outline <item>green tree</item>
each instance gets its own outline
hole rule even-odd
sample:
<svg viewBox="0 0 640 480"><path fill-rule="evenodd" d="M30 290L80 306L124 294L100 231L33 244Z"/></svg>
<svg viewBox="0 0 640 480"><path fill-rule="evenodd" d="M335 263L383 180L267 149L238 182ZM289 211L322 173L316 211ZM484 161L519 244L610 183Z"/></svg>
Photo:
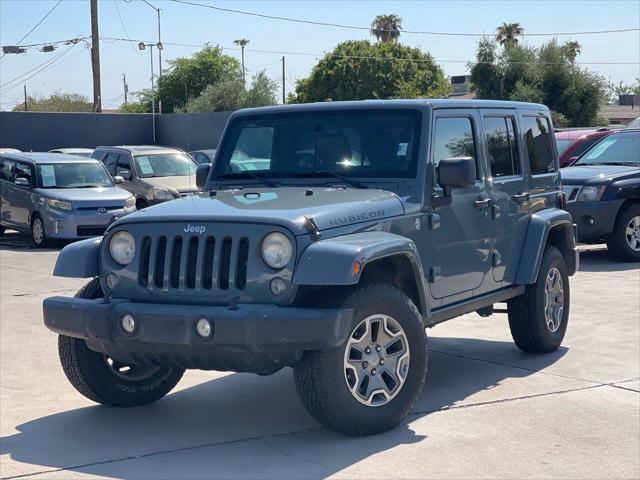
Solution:
<svg viewBox="0 0 640 480"><path fill-rule="evenodd" d="M398 41L402 28L402 18L394 14L383 14L375 17L371 25L370 34L375 37L379 42L386 43L392 43Z"/></svg>
<svg viewBox="0 0 640 480"><path fill-rule="evenodd" d="M328 54L315 65L307 78L298 81L295 96L291 99L297 103L323 101L327 99L338 100L387 99L394 98L444 97L449 95L451 86L442 69L435 62L429 53L397 43L387 43L381 42L373 44L366 40L344 42L337 45L333 52Z"/></svg>
<svg viewBox="0 0 640 480"><path fill-rule="evenodd" d="M574 63L577 57L582 51L582 47L580 43L576 41L566 41L563 46L566 51L567 57L571 63Z"/></svg>
<svg viewBox="0 0 640 480"><path fill-rule="evenodd" d="M470 82L472 86L472 90L478 98L489 99L504 99L504 94L502 86L503 80L503 73L500 67L497 63L497 44L488 37L484 37L480 39L476 52L476 63L470 65Z"/></svg>
<svg viewBox="0 0 640 480"><path fill-rule="evenodd" d="M197 97L189 100L184 111L188 112L233 111L241 108L258 107L273 105L277 102L278 83L268 78L264 70L253 77L252 84L249 89L245 90L242 78L238 76L209 86Z"/></svg>
<svg viewBox="0 0 640 480"><path fill-rule="evenodd" d="M179 107L183 107L192 98L198 97L208 86L241 76L241 65L235 58L223 54L221 48L208 45L204 48L190 57L183 57L168 61L171 69L158 79L156 101L162 101L162 113L171 113Z"/></svg>
<svg viewBox="0 0 640 480"><path fill-rule="evenodd" d="M498 43L503 46L509 46L514 45L518 43L518 36L523 34L524 30L519 23L504 23L496 29L495 39Z"/></svg>
<svg viewBox="0 0 640 480"><path fill-rule="evenodd" d="M93 106L87 97L76 93L70 93L57 91L47 97L39 96L28 96L27 101L27 108L29 111L52 112L91 112ZM24 111L24 103L20 103L13 108L13 111Z"/></svg>

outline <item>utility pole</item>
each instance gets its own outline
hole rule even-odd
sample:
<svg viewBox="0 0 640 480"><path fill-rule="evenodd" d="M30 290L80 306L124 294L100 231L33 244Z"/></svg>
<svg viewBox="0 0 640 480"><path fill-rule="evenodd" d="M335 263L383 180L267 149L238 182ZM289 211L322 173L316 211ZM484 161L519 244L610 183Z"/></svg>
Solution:
<svg viewBox="0 0 640 480"><path fill-rule="evenodd" d="M93 112L102 112L101 99L100 68L99 45L98 18L98 9L97 0L90 0L91 18L91 26L92 38L91 53L93 80Z"/></svg>
<svg viewBox="0 0 640 480"><path fill-rule="evenodd" d="M160 23L161 9L157 7L156 11L157 11L158 33L158 44L162 44L161 37L161 21ZM159 79L163 78L162 77L162 48L158 48L159 64Z"/></svg>
<svg viewBox="0 0 640 480"><path fill-rule="evenodd" d="M285 56L282 56L282 102L283 106L286 102L285 93Z"/></svg>
<svg viewBox="0 0 640 480"><path fill-rule="evenodd" d="M126 76L123 72L123 78L124 96L124 105L126 106L128 102L128 86L126 82Z"/></svg>
<svg viewBox="0 0 640 480"><path fill-rule="evenodd" d="M25 83L24 86L24 111L28 111L28 107L27 92L27 88Z"/></svg>

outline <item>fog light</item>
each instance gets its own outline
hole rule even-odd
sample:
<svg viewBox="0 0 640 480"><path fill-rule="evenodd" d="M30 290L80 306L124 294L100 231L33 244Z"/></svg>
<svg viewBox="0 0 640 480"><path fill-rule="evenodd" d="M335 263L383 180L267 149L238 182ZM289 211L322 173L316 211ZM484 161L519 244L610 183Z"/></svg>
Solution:
<svg viewBox="0 0 640 480"><path fill-rule="evenodd" d="M198 334L199 335L204 338L207 338L211 336L212 332L212 326L210 322L206 319L202 318L197 321L196 326L196 330Z"/></svg>
<svg viewBox="0 0 640 480"><path fill-rule="evenodd" d="M270 282L269 286L271 291L274 295L279 296L283 294L287 289L287 282L283 279L279 277L274 277Z"/></svg>
<svg viewBox="0 0 640 480"><path fill-rule="evenodd" d="M135 328L136 327L134 318L131 315L127 314L122 317L121 323L122 327L125 332L130 334L134 332Z"/></svg>
<svg viewBox="0 0 640 480"><path fill-rule="evenodd" d="M119 281L117 276L113 273L109 273L106 277L105 282L106 287L110 290L114 290L118 287Z"/></svg>

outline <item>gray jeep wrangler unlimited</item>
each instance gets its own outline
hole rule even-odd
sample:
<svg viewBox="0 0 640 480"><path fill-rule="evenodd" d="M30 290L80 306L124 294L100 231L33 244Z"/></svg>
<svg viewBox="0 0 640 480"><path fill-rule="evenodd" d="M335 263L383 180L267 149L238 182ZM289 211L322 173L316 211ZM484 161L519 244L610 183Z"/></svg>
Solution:
<svg viewBox="0 0 640 480"><path fill-rule="evenodd" d="M307 410L324 426L360 436L388 430L403 420L420 394L428 367L425 328L470 312L493 313L493 304L506 302L510 330L517 346L527 352L551 352L559 347L566 332L569 312L569 277L578 269L574 225L564 207L549 111L544 105L487 101L423 100L338 102L243 110L231 116L216 154L215 168L200 164L197 176L203 194L161 204L122 218L111 225L103 237L69 245L60 252L54 275L92 279L74 298L54 297L44 300L44 323L59 336L59 355L65 374L76 389L90 399L106 405L129 406L150 403L168 394L188 368L271 374L285 367L293 367L296 387Z"/></svg>

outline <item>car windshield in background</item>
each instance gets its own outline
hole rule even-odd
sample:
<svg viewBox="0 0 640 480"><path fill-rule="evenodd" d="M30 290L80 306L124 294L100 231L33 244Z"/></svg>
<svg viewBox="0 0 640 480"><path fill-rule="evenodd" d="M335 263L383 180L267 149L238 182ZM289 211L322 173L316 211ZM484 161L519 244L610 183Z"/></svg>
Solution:
<svg viewBox="0 0 640 480"><path fill-rule="evenodd" d="M138 155L134 156L137 171L140 178L179 176L187 176L194 175L197 168L197 163L187 154L176 153L174 154L160 154Z"/></svg>
<svg viewBox="0 0 640 480"><path fill-rule="evenodd" d="M40 182L41 188L79 188L112 187L113 182L110 176L102 164L98 162L92 162L90 163L64 163L42 164L38 164L38 173L40 177Z"/></svg>
<svg viewBox="0 0 640 480"><path fill-rule="evenodd" d="M595 145L580 158L574 165L636 165L640 166L640 132L627 132L610 135Z"/></svg>
<svg viewBox="0 0 640 480"><path fill-rule="evenodd" d="M420 119L419 112L406 110L366 111L342 111L338 113L297 113L258 117L241 118L232 123L231 129L215 168L215 177L220 178L230 178L255 175L267 177L335 177L334 173L350 177L409 177L415 175L419 125Z"/></svg>

